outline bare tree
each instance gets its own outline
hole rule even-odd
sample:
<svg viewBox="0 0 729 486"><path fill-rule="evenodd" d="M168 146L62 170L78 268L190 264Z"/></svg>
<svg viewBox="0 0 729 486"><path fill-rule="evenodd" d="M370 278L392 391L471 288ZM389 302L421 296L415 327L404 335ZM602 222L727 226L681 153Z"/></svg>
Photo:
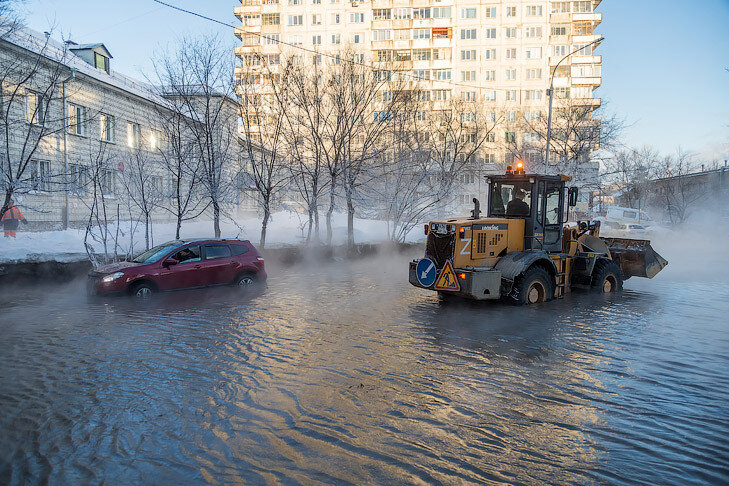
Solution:
<svg viewBox="0 0 729 486"><path fill-rule="evenodd" d="M175 238L180 239L182 223L200 216L210 205L209 199L203 197L198 188L200 184L202 160L197 151L198 146L195 142L192 134L185 119L185 115L178 111L172 110L158 109L158 116L165 121L163 131L165 142L157 151L163 160L171 187L170 195L172 200L169 206L163 205L164 209L174 215L176 222Z"/></svg>
<svg viewBox="0 0 729 486"><path fill-rule="evenodd" d="M246 82L239 84L239 91L242 96L242 128L243 136L241 143L251 174L252 181L263 208L263 214L259 246L265 248L267 228L271 215L273 199L286 187L290 174L287 164L287 145L286 132L290 127L285 114L290 102L289 79L292 67L292 59L286 59L282 65L271 66L270 58L258 56L252 61L259 65L263 63L265 70L257 69L250 63L240 67L246 70L246 75L242 77Z"/></svg>
<svg viewBox="0 0 729 486"><path fill-rule="evenodd" d="M678 148L675 155L665 156L655 168L654 174L659 178L652 183L653 188L654 200L659 206L664 208L671 223L684 223L689 216L694 205L706 196L706 188L695 177L690 176L697 172L697 165L695 161L695 155Z"/></svg>
<svg viewBox="0 0 729 486"><path fill-rule="evenodd" d="M145 228L145 245L147 250L153 246L152 219L154 211L161 206L165 195L163 177L154 170L158 166L148 153L137 148L124 162L124 170L121 178L125 193L132 206L136 208L143 219Z"/></svg>
<svg viewBox="0 0 729 486"><path fill-rule="evenodd" d="M50 144L54 135L65 129L67 124L59 98L59 91L70 72L63 62L67 55L66 49L50 46L50 33L41 38L19 29L0 39L0 83L1 89L0 112L0 172L3 194L0 217L8 210L9 202L14 195L41 190L45 191L58 190L64 174L50 173L50 167L35 161L35 157L45 144ZM19 46L25 47L26 52L17 53ZM12 44L7 41L12 38Z"/></svg>
<svg viewBox="0 0 729 486"><path fill-rule="evenodd" d="M196 152L200 159L200 181L212 208L215 237L220 237L220 216L223 206L230 197L234 179L231 174L239 154L237 121L240 107L234 91L233 74L233 57L217 36L199 38L185 38L181 40L177 51L163 56L156 66L156 78L164 88L165 97L169 100L174 110L185 115L183 119L196 145Z"/></svg>
<svg viewBox="0 0 729 486"><path fill-rule="evenodd" d="M659 152L647 145L639 149L624 149L616 152L602 163L601 180L611 188L610 192L617 193L622 204L634 208L645 206L651 178L655 176L656 168L661 165L661 156Z"/></svg>
<svg viewBox="0 0 729 486"><path fill-rule="evenodd" d="M116 187L116 169L108 152L106 143L100 141L89 153L89 165L78 172L74 173L71 182L73 192L78 192L80 196L79 200L86 205L89 212L84 239L84 244L89 260L96 266L100 265L97 257L101 256L103 262L107 262L111 259L109 245L113 243L113 250L114 260L118 260L118 252L120 213L120 205L112 203L110 197L114 195ZM90 240L100 244L103 249L103 256L90 244ZM112 235L111 222L116 221L116 226ZM116 215L116 220L111 216Z"/></svg>

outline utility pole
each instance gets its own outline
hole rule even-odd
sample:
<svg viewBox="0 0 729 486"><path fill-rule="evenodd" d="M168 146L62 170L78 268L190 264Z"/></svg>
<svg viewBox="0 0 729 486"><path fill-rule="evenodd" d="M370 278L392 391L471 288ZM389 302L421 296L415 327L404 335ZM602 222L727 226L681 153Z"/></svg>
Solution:
<svg viewBox="0 0 729 486"><path fill-rule="evenodd" d="M596 40L571 52L563 57L552 70L550 78L550 86L547 92L549 97L548 114L548 121L546 146L545 165L544 172L546 176L548 170L551 136L552 105L553 95L553 81L556 70L562 62L575 53L601 41L604 40L604 36Z"/></svg>

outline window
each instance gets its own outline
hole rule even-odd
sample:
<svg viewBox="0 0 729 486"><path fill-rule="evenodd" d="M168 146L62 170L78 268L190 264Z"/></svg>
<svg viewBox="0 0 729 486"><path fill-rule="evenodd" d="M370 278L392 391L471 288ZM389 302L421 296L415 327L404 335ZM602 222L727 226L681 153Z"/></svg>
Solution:
<svg viewBox="0 0 729 486"><path fill-rule="evenodd" d="M518 91L516 90L507 90L506 93L506 101L518 101Z"/></svg>
<svg viewBox="0 0 729 486"><path fill-rule="evenodd" d="M181 263L186 263L199 262L201 259L201 248L199 245L185 247L170 257L174 259Z"/></svg>
<svg viewBox="0 0 729 486"><path fill-rule="evenodd" d="M486 49L485 51L484 49L484 54L483 59L488 60L492 60L496 59L496 50L494 49Z"/></svg>
<svg viewBox="0 0 729 486"><path fill-rule="evenodd" d="M484 100L487 101L496 101L496 91L494 90L488 90L484 92Z"/></svg>
<svg viewBox="0 0 729 486"><path fill-rule="evenodd" d="M488 18L496 18L496 7L487 7L485 10L485 17Z"/></svg>
<svg viewBox="0 0 729 486"><path fill-rule="evenodd" d="M559 87L554 89L554 98L561 99L565 99L569 98L569 95L570 91L569 87Z"/></svg>
<svg viewBox="0 0 729 486"><path fill-rule="evenodd" d="M319 5L321 4L321 0L312 0L312 4Z"/></svg>
<svg viewBox="0 0 729 486"><path fill-rule="evenodd" d="M560 13L570 13L570 2L566 1L562 1L564 2L552 2L552 12L553 14Z"/></svg>
<svg viewBox="0 0 729 486"><path fill-rule="evenodd" d="M461 60L466 61L475 61L476 59L476 50L474 49L472 50L461 50Z"/></svg>
<svg viewBox="0 0 729 486"><path fill-rule="evenodd" d="M433 90L433 100L438 101L447 101L451 99L451 94L450 90Z"/></svg>
<svg viewBox="0 0 729 486"><path fill-rule="evenodd" d="M416 114L416 120L419 121L426 121L427 119L427 112L423 111L418 111Z"/></svg>
<svg viewBox="0 0 729 486"><path fill-rule="evenodd" d="M523 141L526 143L535 143L539 142L539 137L538 133L532 132L527 132L525 133L524 134Z"/></svg>
<svg viewBox="0 0 729 486"><path fill-rule="evenodd" d="M587 21L585 22L577 22L573 23L572 30L573 35L592 35L593 33L594 26L592 22Z"/></svg>
<svg viewBox="0 0 729 486"><path fill-rule="evenodd" d="M432 36L434 39L437 38L449 38L449 40L452 36L452 28L450 27L437 27L439 28L434 27L432 30Z"/></svg>
<svg viewBox="0 0 729 486"><path fill-rule="evenodd" d="M280 34L267 34L261 36L262 41L267 45L276 45L280 43Z"/></svg>
<svg viewBox="0 0 729 486"><path fill-rule="evenodd" d="M397 29L399 30L394 30L394 40L410 40L412 35L410 30L408 29Z"/></svg>
<svg viewBox="0 0 729 486"><path fill-rule="evenodd" d="M569 52L568 53L569 46L565 45L555 45L551 47L553 47L553 51L552 53L553 57L562 57L566 56Z"/></svg>
<svg viewBox="0 0 729 486"><path fill-rule="evenodd" d="M340 13L332 13L331 16L331 22L334 24L339 24L340 22Z"/></svg>
<svg viewBox="0 0 729 486"><path fill-rule="evenodd" d="M26 119L29 123L43 125L45 120L45 114L46 104L44 99L41 94L29 91L26 96Z"/></svg>
<svg viewBox="0 0 729 486"><path fill-rule="evenodd" d="M364 13L360 13L358 12L356 13L350 13L350 23L363 23L364 21Z"/></svg>
<svg viewBox="0 0 729 486"><path fill-rule="evenodd" d="M279 25L280 23L280 14L262 14L261 19L262 21L262 25Z"/></svg>
<svg viewBox="0 0 729 486"><path fill-rule="evenodd" d="M413 49L413 59L417 61L431 60L431 50L429 49Z"/></svg>
<svg viewBox="0 0 729 486"><path fill-rule="evenodd" d="M30 182L32 190L44 192L50 190L50 161L31 161Z"/></svg>
<svg viewBox="0 0 729 486"><path fill-rule="evenodd" d="M588 86L576 86L572 88L572 98L592 98L592 87Z"/></svg>
<svg viewBox="0 0 729 486"><path fill-rule="evenodd" d="M507 131L506 133L505 131L505 141L508 143L515 143L516 141L516 139L515 132L511 131Z"/></svg>
<svg viewBox="0 0 729 486"><path fill-rule="evenodd" d="M94 66L98 69L103 70L108 73L110 72L109 58L99 53L95 52L94 55Z"/></svg>
<svg viewBox="0 0 729 486"><path fill-rule="evenodd" d="M476 39L477 34L477 30L475 29L461 29L460 34L461 32L461 39L464 40L472 40Z"/></svg>
<svg viewBox="0 0 729 486"><path fill-rule="evenodd" d="M249 250L247 246L240 244L236 244L230 246L233 256L238 256L247 253Z"/></svg>
<svg viewBox="0 0 729 486"><path fill-rule="evenodd" d="M532 26L530 27L525 27L525 38L541 38L542 36L542 27L540 26Z"/></svg>
<svg viewBox="0 0 729 486"><path fill-rule="evenodd" d="M205 246L205 259L208 260L231 257L231 251L229 246L224 244L209 244Z"/></svg>
<svg viewBox="0 0 729 486"><path fill-rule="evenodd" d="M341 43L341 35L339 34L332 34L331 39L331 43L336 45Z"/></svg>
<svg viewBox="0 0 729 486"><path fill-rule="evenodd" d="M539 111L526 111L524 114L524 118L528 121L537 121L541 119L541 112Z"/></svg>
<svg viewBox="0 0 729 486"><path fill-rule="evenodd" d="M526 48L525 51L525 58L528 59L541 59L542 54L542 50L541 47L532 47L530 48Z"/></svg>
<svg viewBox="0 0 729 486"><path fill-rule="evenodd" d="M316 35L312 36L312 44L315 45L321 45L322 41L321 40L321 35Z"/></svg>
<svg viewBox="0 0 729 486"><path fill-rule="evenodd" d="M127 146L131 148L135 148L139 146L139 140L140 128L138 124L132 122L128 122L127 127Z"/></svg>
<svg viewBox="0 0 729 486"><path fill-rule="evenodd" d="M291 5L300 5L302 4L302 0L288 0L288 4Z"/></svg>
<svg viewBox="0 0 729 486"><path fill-rule="evenodd" d="M392 35L392 31L390 30L373 30L372 33L373 38L372 36L373 41L380 41L391 40Z"/></svg>
<svg viewBox="0 0 729 486"><path fill-rule="evenodd" d="M450 81L451 79L451 70L435 70L434 73L434 79L440 81Z"/></svg>
<svg viewBox="0 0 729 486"><path fill-rule="evenodd" d="M533 80L542 79L542 70L540 69L535 68L533 69L527 69L527 80Z"/></svg>
<svg viewBox="0 0 729 486"><path fill-rule="evenodd" d="M476 92L474 91L466 91L462 92L462 97L463 101L470 102L476 101ZM475 121L475 113L474 116L474 120L472 121Z"/></svg>
<svg viewBox="0 0 729 486"><path fill-rule="evenodd" d="M543 11L542 10L542 6L537 6L529 5L525 7L525 16L529 17L542 16Z"/></svg>
<svg viewBox="0 0 729 486"><path fill-rule="evenodd" d="M473 71L461 71L462 77L461 76L461 81L476 81L476 72L475 70Z"/></svg>
<svg viewBox="0 0 729 486"><path fill-rule="evenodd" d="M488 142L495 142L495 133L493 132L489 132L491 133L486 134L485 141Z"/></svg>
<svg viewBox="0 0 729 486"><path fill-rule="evenodd" d="M517 15L517 7L513 6L514 7L506 7L506 16L509 17L516 17Z"/></svg>
<svg viewBox="0 0 729 486"><path fill-rule="evenodd" d="M506 59L516 59L517 53L517 49L515 48L507 48L505 51L505 55Z"/></svg>
<svg viewBox="0 0 729 486"><path fill-rule="evenodd" d="M390 20L391 18L391 9L373 9L373 20L377 21L382 20Z"/></svg>
<svg viewBox="0 0 729 486"><path fill-rule="evenodd" d="M413 32L413 39L429 39L431 35L431 29L413 29L412 34Z"/></svg>
<svg viewBox="0 0 729 486"><path fill-rule="evenodd" d="M566 35L569 31L569 26L567 25L553 25L551 28L551 35L554 36L562 36Z"/></svg>
<svg viewBox="0 0 729 486"><path fill-rule="evenodd" d="M451 49L449 48L436 48L434 49L433 50L433 59L436 60L451 60Z"/></svg>
<svg viewBox="0 0 729 486"><path fill-rule="evenodd" d="M434 7L432 10L434 20L436 18L451 18L451 7L449 6L447 7Z"/></svg>
<svg viewBox="0 0 729 486"><path fill-rule="evenodd" d="M364 35L361 33L354 33L353 35L352 33L351 42L354 44L358 44L362 42L363 38Z"/></svg>
<svg viewBox="0 0 729 486"><path fill-rule="evenodd" d="M289 15L288 18L288 25L291 26L298 26L303 25L303 15Z"/></svg>
<svg viewBox="0 0 729 486"><path fill-rule="evenodd" d="M162 137L162 133L160 130L152 129L150 131L150 136L149 140L150 144L150 150L157 150L161 148Z"/></svg>
<svg viewBox="0 0 729 486"><path fill-rule="evenodd" d="M583 65L572 65L571 69L571 73L573 77L589 77L594 76L598 77L601 76L601 66Z"/></svg>
<svg viewBox="0 0 729 486"><path fill-rule="evenodd" d="M483 157L483 162L487 164L495 164L496 162L496 154L492 153L485 153Z"/></svg>
<svg viewBox="0 0 729 486"><path fill-rule="evenodd" d="M477 15L477 9L475 8L465 8L461 9L461 18L464 19L475 19Z"/></svg>
<svg viewBox="0 0 729 486"><path fill-rule="evenodd" d="M114 122L114 117L110 115L101 113L99 117L100 121L100 140L107 142L114 142L115 139L114 134L115 123Z"/></svg>
<svg viewBox="0 0 729 486"><path fill-rule="evenodd" d="M413 9L413 19L418 20L429 19L431 16L431 12L430 8L424 7L420 8L417 8Z"/></svg>
<svg viewBox="0 0 729 486"><path fill-rule="evenodd" d="M505 72L505 76L506 80L511 81L516 80L516 69L507 69Z"/></svg>
<svg viewBox="0 0 729 486"><path fill-rule="evenodd" d="M85 107L76 104L68 103L68 123L67 127L68 133L81 136L85 136L86 132L86 123L87 111Z"/></svg>
<svg viewBox="0 0 729 486"><path fill-rule="evenodd" d="M313 14L312 17L312 25L321 25L322 21L322 17L321 14Z"/></svg>
<svg viewBox="0 0 729 486"><path fill-rule="evenodd" d="M542 99L542 91L540 90L526 90L525 93L525 99L528 101L537 101Z"/></svg>
<svg viewBox="0 0 729 486"><path fill-rule="evenodd" d="M393 10L393 18L398 20L403 19L410 19L411 17L411 9L409 8L397 8ZM389 20L389 15L388 18Z"/></svg>
<svg viewBox="0 0 729 486"><path fill-rule="evenodd" d="M490 39L496 39L496 28L488 28L484 30L485 34L485 38Z"/></svg>
<svg viewBox="0 0 729 486"><path fill-rule="evenodd" d="M574 1L573 4L573 12L578 13L590 13L592 12L592 8L591 1Z"/></svg>
<svg viewBox="0 0 729 486"><path fill-rule="evenodd" d="M496 79L495 70L487 70L483 72L484 76L484 80L487 81L495 81Z"/></svg>
<svg viewBox="0 0 729 486"><path fill-rule="evenodd" d="M77 164L69 164L69 190L77 194L85 191L88 183L88 177L89 175L87 167Z"/></svg>
<svg viewBox="0 0 729 486"><path fill-rule="evenodd" d="M475 122L476 118L476 114L472 112L464 112L466 113L461 113L461 123L464 123Z"/></svg>
<svg viewBox="0 0 729 486"><path fill-rule="evenodd" d="M593 51L593 46L591 45L574 45L573 47L573 51L576 51L574 56L588 56L592 55Z"/></svg>
<svg viewBox="0 0 729 486"><path fill-rule="evenodd" d="M505 37L508 39L515 39L517 36L517 28L508 27L506 28L505 29Z"/></svg>

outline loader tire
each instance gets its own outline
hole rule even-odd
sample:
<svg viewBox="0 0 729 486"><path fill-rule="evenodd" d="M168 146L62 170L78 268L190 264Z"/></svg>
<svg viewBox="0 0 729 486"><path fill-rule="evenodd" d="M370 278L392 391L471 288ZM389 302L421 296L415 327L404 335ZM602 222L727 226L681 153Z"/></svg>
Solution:
<svg viewBox="0 0 729 486"><path fill-rule="evenodd" d="M593 271L591 285L591 291L598 293L609 293L621 291L623 286L623 277L620 267L612 260L601 259L596 262Z"/></svg>
<svg viewBox="0 0 729 486"><path fill-rule="evenodd" d="M507 301L516 305L529 305L548 301L553 299L555 290L553 279L545 269L539 266L533 266L515 280L511 293L507 296Z"/></svg>

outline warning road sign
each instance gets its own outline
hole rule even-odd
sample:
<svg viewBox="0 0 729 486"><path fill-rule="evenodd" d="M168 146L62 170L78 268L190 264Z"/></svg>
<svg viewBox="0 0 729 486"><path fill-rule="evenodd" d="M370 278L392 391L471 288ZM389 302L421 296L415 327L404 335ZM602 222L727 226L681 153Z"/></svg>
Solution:
<svg viewBox="0 0 729 486"><path fill-rule="evenodd" d="M459 291L460 287L454 271L450 261L446 261L446 263L442 271L435 284L435 289L440 290Z"/></svg>

